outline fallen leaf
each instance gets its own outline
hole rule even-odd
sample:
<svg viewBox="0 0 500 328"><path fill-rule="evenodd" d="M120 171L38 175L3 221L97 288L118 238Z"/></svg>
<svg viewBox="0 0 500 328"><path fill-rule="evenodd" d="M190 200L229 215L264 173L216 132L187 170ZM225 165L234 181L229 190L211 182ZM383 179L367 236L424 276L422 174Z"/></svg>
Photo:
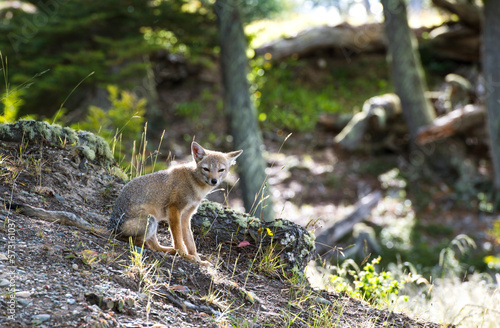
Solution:
<svg viewBox="0 0 500 328"><path fill-rule="evenodd" d="M241 242L240 242L237 247L244 247L249 245L251 244L247 241L245 240Z"/></svg>

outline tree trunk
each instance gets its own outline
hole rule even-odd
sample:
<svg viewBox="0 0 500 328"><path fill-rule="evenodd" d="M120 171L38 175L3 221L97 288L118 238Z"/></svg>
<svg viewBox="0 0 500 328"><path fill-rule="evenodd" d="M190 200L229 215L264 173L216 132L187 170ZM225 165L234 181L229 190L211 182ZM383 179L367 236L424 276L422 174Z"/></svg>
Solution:
<svg viewBox="0 0 500 328"><path fill-rule="evenodd" d="M244 203L247 212L269 221L273 220L273 210L265 172L266 164L261 154L262 140L261 133L258 126L255 108L250 98L247 76L248 70L248 60L246 54L247 46L237 0L216 0L215 9L218 18L221 52L221 64L223 79L225 108L231 134L234 139L234 146L238 149L243 149L243 153L239 158L238 172L240 177Z"/></svg>
<svg viewBox="0 0 500 328"><path fill-rule="evenodd" d="M415 140L419 127L430 124L433 120L436 117L431 104L425 97L426 86L423 74L423 70L417 50L417 45L416 40L408 24L406 6L404 0L382 0L385 21L386 33L388 40L388 54L392 72L392 76L396 92L400 98L404 116L409 129L411 140Z"/></svg>
<svg viewBox="0 0 500 328"><path fill-rule="evenodd" d="M484 2L483 50L482 54L483 60L483 69L486 89L485 96L485 101L487 109L487 119L490 138L491 150L491 154L494 170L494 187L497 194L500 194L500 1L489 0Z"/></svg>
<svg viewBox="0 0 500 328"><path fill-rule="evenodd" d="M453 181L457 179L461 171L461 165L465 159L462 151L457 147L453 147L447 144L439 143L434 144L429 147L420 147L415 143L420 128L432 123L436 116L432 105L425 95L427 88L420 59L417 50L417 42L408 24L405 0L382 0L388 44L388 56L392 71L392 76L395 90L401 101L401 107L410 135L412 151L409 159L412 170L422 173L425 166L430 166L433 173L437 173L441 177L445 177Z"/></svg>

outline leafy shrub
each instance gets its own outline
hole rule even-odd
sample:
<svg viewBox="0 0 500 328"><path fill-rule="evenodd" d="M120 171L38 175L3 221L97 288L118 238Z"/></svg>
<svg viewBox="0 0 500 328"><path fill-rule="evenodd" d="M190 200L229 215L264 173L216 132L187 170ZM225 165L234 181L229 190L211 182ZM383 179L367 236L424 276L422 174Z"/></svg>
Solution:
<svg viewBox="0 0 500 328"><path fill-rule="evenodd" d="M145 121L144 117L146 110L146 101L144 98L138 99L131 93L126 91L121 91L115 86L108 86L109 98L111 105L109 109L104 109L94 106L89 106L89 112L85 120L72 126L72 127L96 133L103 137L112 147L115 157L120 164L125 158L125 153L132 149L134 140L139 139L143 130Z"/></svg>
<svg viewBox="0 0 500 328"><path fill-rule="evenodd" d="M330 281L337 290L346 292L354 296L365 300L373 304L379 304L388 301L392 295L397 295L403 286L404 282L395 280L390 272L383 271L378 273L375 266L380 263L381 257L378 257L367 263L360 271L355 264L348 262L340 268L335 267L336 274L331 275ZM353 267L353 270L346 270L349 265Z"/></svg>
<svg viewBox="0 0 500 328"><path fill-rule="evenodd" d="M355 292L357 295L371 303L378 303L381 301L387 301L390 295L397 295L402 287L403 283L398 281L394 280L391 273L383 271L378 274L374 266L379 263L382 257L379 257L372 260L372 262L367 264L363 267L363 270L353 275L354 279Z"/></svg>

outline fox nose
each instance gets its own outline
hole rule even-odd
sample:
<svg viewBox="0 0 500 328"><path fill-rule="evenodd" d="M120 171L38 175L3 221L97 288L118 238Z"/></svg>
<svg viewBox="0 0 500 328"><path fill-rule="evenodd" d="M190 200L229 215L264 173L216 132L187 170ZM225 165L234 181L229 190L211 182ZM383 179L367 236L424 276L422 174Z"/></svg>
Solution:
<svg viewBox="0 0 500 328"><path fill-rule="evenodd" d="M211 179L210 181L212 185L216 185L218 181L218 180L214 178L215 179Z"/></svg>

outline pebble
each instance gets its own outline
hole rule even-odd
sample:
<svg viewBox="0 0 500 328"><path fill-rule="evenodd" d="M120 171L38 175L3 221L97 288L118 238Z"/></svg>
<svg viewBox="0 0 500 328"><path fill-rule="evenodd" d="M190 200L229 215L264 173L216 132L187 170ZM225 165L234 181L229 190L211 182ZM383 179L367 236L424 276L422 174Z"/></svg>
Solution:
<svg viewBox="0 0 500 328"><path fill-rule="evenodd" d="M78 266L75 262L72 266L72 267L74 270L78 270Z"/></svg>
<svg viewBox="0 0 500 328"><path fill-rule="evenodd" d="M68 298L70 299L67 299L67 303L71 305L75 304L76 302L76 300L72 298Z"/></svg>
<svg viewBox="0 0 500 328"><path fill-rule="evenodd" d="M17 303L23 305L21 306L25 306L29 305L30 302L28 300L24 299L17 299Z"/></svg>
<svg viewBox="0 0 500 328"><path fill-rule="evenodd" d="M51 316L48 314L40 314L38 315L34 315L32 318L32 320L34 324L38 324L49 320Z"/></svg>
<svg viewBox="0 0 500 328"><path fill-rule="evenodd" d="M10 281L6 279L2 279L0 282L0 287L5 287L9 285L10 283Z"/></svg>
<svg viewBox="0 0 500 328"><path fill-rule="evenodd" d="M18 291L20 292L16 292L16 296L22 298L29 298L31 295L32 294L28 291Z"/></svg>

